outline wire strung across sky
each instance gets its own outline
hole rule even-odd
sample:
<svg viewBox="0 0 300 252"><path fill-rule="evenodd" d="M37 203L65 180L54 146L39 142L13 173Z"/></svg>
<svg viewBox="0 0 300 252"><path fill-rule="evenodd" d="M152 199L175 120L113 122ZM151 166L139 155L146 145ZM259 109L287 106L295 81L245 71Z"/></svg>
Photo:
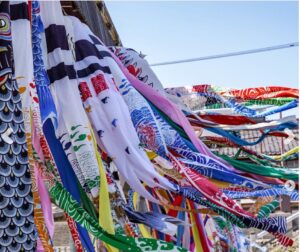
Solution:
<svg viewBox="0 0 300 252"><path fill-rule="evenodd" d="M291 42L293 43L284 44L273 46L255 49L248 50L221 54L200 57L188 59L171 61L162 62L158 63L150 64L150 66L156 66L167 65L183 63L198 61L208 60L220 58L231 57L236 56L249 54L258 53L276 50L289 48L298 47L300 43L296 42Z"/></svg>

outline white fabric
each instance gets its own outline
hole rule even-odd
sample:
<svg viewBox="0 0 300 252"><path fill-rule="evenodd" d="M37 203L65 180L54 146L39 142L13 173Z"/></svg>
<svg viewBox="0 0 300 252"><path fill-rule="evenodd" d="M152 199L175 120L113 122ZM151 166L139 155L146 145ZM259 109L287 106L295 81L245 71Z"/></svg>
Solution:
<svg viewBox="0 0 300 252"><path fill-rule="evenodd" d="M102 59L90 56L75 64L77 71L87 66L92 63L97 63L102 66L108 66L113 73L113 75L105 73L99 70L85 78L79 80L80 85L85 85L91 95L84 102L84 106L90 110L88 114L97 135L97 140L99 145L103 146L105 150L112 159L121 174L130 186L141 195L149 200L157 202L145 189L139 180L144 181L149 187L161 187L167 189L174 189L170 182L165 178L161 176L156 172L143 149L141 148L139 139L132 123L128 108L121 95L114 84L114 80L120 77L121 72L115 62L109 57ZM74 17L68 17L73 21L74 27L75 41L86 40L92 43L93 42L89 36L92 33L89 28ZM97 94L93 85L93 81L96 76L102 79L103 85L107 86ZM97 44L98 51L109 51L106 47ZM102 102L103 98L107 101Z"/></svg>
<svg viewBox="0 0 300 252"><path fill-rule="evenodd" d="M82 186L88 181L93 181L95 182L92 188L89 188L94 197L98 196L99 186L99 170L95 152L92 140L92 135L90 131L90 125L85 112L81 104L81 100L79 92L77 88L77 80L66 77L51 83L50 87L51 91L57 111L58 126L56 130L56 134L60 139L64 148L71 143L72 147L65 150L67 156ZM71 27L67 20L63 15L61 9L60 2L55 2L41 1L41 15L45 29L52 24L61 25L67 25L70 33L72 33ZM60 48L56 48L53 52L49 53L47 58L48 62L48 69L62 62L66 64L72 65L74 61L72 54L70 50L63 50Z"/></svg>

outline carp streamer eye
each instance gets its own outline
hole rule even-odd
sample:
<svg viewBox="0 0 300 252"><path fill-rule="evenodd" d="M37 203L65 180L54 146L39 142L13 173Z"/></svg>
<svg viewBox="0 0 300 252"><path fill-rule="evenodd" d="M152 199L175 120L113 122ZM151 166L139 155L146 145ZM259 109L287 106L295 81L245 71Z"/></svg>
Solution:
<svg viewBox="0 0 300 252"><path fill-rule="evenodd" d="M0 31L3 35L3 33L5 34L9 34L10 32L10 27L9 16L8 18L7 14L3 13L0 13Z"/></svg>
<svg viewBox="0 0 300 252"><path fill-rule="evenodd" d="M1 19L0 22L0 26L1 28L5 27L6 23L5 20Z"/></svg>

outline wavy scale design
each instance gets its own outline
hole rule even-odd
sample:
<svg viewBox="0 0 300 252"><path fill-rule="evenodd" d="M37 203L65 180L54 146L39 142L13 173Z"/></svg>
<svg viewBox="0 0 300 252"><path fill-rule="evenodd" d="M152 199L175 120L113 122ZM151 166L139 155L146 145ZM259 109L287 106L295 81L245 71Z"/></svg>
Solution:
<svg viewBox="0 0 300 252"><path fill-rule="evenodd" d="M12 172L13 172L15 176L20 177L24 176L26 172L26 170L24 170L24 167L26 167L26 165L23 165L19 163L16 163L14 167L12 167ZM1 165L0 168L1 170Z"/></svg>
<svg viewBox="0 0 300 252"><path fill-rule="evenodd" d="M9 15L9 1L2 1L0 4L0 22L6 22L6 27L0 27L0 47L7 49L0 52L0 77L7 77L7 81L0 86L0 251L10 251L14 252L19 251L35 251L36 243L36 235L35 226L33 220L33 200L31 191L30 170L29 172L26 139L24 130L21 100L16 81L11 73L12 71L12 58ZM14 141L10 145L4 141L1 136L9 127L12 131L10 138Z"/></svg>

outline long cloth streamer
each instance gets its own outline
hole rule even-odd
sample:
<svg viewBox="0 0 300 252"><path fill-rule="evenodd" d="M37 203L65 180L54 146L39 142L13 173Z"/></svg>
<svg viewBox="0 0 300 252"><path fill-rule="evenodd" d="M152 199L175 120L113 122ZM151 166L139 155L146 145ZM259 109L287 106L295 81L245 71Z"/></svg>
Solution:
<svg viewBox="0 0 300 252"><path fill-rule="evenodd" d="M197 93L197 95L207 97L211 97L223 103L230 108L232 108L235 113L246 116L250 118L260 118L268 116L288 110L294 108L298 106L298 100L293 100L290 102L286 104L282 105L278 107L272 108L262 112L258 112L255 110L247 107L239 103L233 99L228 99L228 100L221 96L215 93Z"/></svg>
<svg viewBox="0 0 300 252"><path fill-rule="evenodd" d="M127 86L125 85L129 86L129 84L125 82L123 82L121 86L120 84L120 86L121 93L122 91L124 95L125 93L125 89L124 91L122 90L121 89L122 89L122 85L125 86ZM117 78L117 74L114 75L114 76L116 80L118 81L116 78Z"/></svg>
<svg viewBox="0 0 300 252"><path fill-rule="evenodd" d="M36 247L36 230L34 222L32 186L35 182L31 180L30 167L29 169L26 139L22 109L21 98L15 78L14 73L11 26L9 1L1 1L0 6L0 87L0 116L1 122L0 127L1 143L0 152L1 156L0 169L0 203L1 207L0 214L0 234L1 232L0 247L5 251L33 251Z"/></svg>
<svg viewBox="0 0 300 252"><path fill-rule="evenodd" d="M238 169L252 173L258 174L264 176L272 177L277 178L289 180L290 179L298 182L299 176L298 172L292 171L292 170L276 168L264 166L259 166L255 164L251 164L245 165L245 162L243 162L236 160L230 158L224 155L220 155L221 157Z"/></svg>
<svg viewBox="0 0 300 252"><path fill-rule="evenodd" d="M288 97L299 98L299 90L295 88L282 87L278 86L269 86L267 87L246 88L244 89L231 89L227 91L219 92L224 96L234 96L235 98L239 98L247 100L248 99L262 99L271 98L284 97Z"/></svg>
<svg viewBox="0 0 300 252"><path fill-rule="evenodd" d="M256 174L252 174L246 173L237 169L234 169L232 165L231 167L225 160L219 159L222 160L221 163L224 163L228 170L234 171L234 173L245 175L249 176L253 178L257 181L258 181L271 184L283 184L281 183L283 182L278 179L267 177L261 176ZM197 151L194 145L189 142L191 141L188 141L188 137L186 133L185 133L183 129L173 122L160 111L159 110L160 115L179 133L185 140L187 146L195 152ZM185 154L183 153L185 152L181 153L179 154ZM191 156L194 156L194 152L193 155Z"/></svg>
<svg viewBox="0 0 300 252"><path fill-rule="evenodd" d="M12 43L14 51L15 75L16 75L22 100L22 107L24 118L24 122L28 152L29 167L30 167L32 183L32 191L34 203L34 218L39 237L37 250L39 251L43 248L47 251L53 251L53 245L48 228L50 224L48 220L44 218L44 210L41 205L48 210L49 197L40 197L40 193L44 192L43 187L43 182L38 174L37 164L33 157L33 151L32 147L33 143L33 132L34 122L32 122L32 114L35 113L39 114L38 109L38 100L34 90L35 86L33 72L33 66L31 39L31 31L29 18L27 1L22 1L20 2L11 2L10 4L12 24ZM25 40L22 47L18 44L23 40ZM23 15L17 15L17 13L23 13Z"/></svg>
<svg viewBox="0 0 300 252"><path fill-rule="evenodd" d="M274 120L269 122L258 123L249 125L228 125L220 123L218 126L213 126L219 128L220 128L224 130L236 131L243 130L266 130L271 129L274 131L276 131L287 128L294 128L298 126L298 124L297 120L295 116L289 116L278 120ZM198 120L188 119L190 120L191 124L195 123L196 126L198 122ZM206 127L207 130L210 127Z"/></svg>
<svg viewBox="0 0 300 252"><path fill-rule="evenodd" d="M292 98L268 98L270 99L265 99L261 100L253 99L247 100L244 104L245 106L260 105L267 105L280 106L290 102L294 99Z"/></svg>
<svg viewBox="0 0 300 252"><path fill-rule="evenodd" d="M92 217L87 214L66 192L61 185L62 184L57 183L54 187L50 189L50 193L57 203L63 210L67 211L74 220L82 225L92 234L96 237L113 246L121 250L126 251L152 251L150 250L159 251L186 251L185 249L177 247L173 244L158 240L155 239L133 238L120 235L116 235L114 236L105 232Z"/></svg>
<svg viewBox="0 0 300 252"><path fill-rule="evenodd" d="M121 90L122 94L125 94L125 92L131 92L133 95L132 87L130 90L130 83L129 83L125 80L124 82L124 79L122 85L120 85L120 92ZM118 76L117 75L116 73L114 76L116 80ZM127 89L122 90L122 86L126 87ZM264 226L266 225L261 223L259 224L257 225L261 225L262 224ZM192 180L193 179L189 180L192 184ZM208 195L209 194L206 194L206 198ZM144 87L148 87L146 86L144 85ZM261 221L256 222L258 223ZM199 189L198 186L197 188ZM211 197L210 200L212 199ZM124 71L126 71L125 69ZM278 223L279 225L279 222Z"/></svg>
<svg viewBox="0 0 300 252"><path fill-rule="evenodd" d="M145 153L140 146L140 142L133 126L130 120L128 109L121 96L115 86L114 81L117 81L111 73L112 69L107 66L111 55L105 51L103 46L92 33L88 27L75 18L70 17L73 23L75 31L75 36L76 68L79 79L79 87L84 105L86 109L96 132L99 145L103 147L112 158L118 169L129 185L143 196L151 200L156 202L155 198L148 194L141 184L139 180L144 181L148 186L155 187L153 186L174 190L171 184L168 180L157 173L148 159ZM96 68L88 67L92 65Z"/></svg>
<svg viewBox="0 0 300 252"><path fill-rule="evenodd" d="M44 175L47 176L47 181L50 189L50 193L52 197L60 208L64 210L69 216L84 227L88 229L90 233L94 235L97 238L117 248L122 249L122 251L149 251L158 249L160 251L187 251L170 243L168 243L153 239L147 239L139 238L135 239L131 237L127 237L123 235L113 235L109 234L102 229L94 218L89 214L79 205L76 202L57 179L54 176L54 174L46 170L45 171Z"/></svg>
<svg viewBox="0 0 300 252"><path fill-rule="evenodd" d="M51 142L51 139L56 140L56 137L52 130L53 124L57 126L56 114L56 110L49 88L49 80L45 70L43 61L41 33L43 32L43 27L39 16L40 10L39 1L32 1L32 41L34 65L34 75L37 86L37 91L43 123L42 129L40 129L40 140L44 156L46 160L45 161L53 167L54 160L51 155L62 158L57 160L56 164L61 165L61 172L71 172L69 164L64 155L58 147L62 148L59 142L57 144L54 148L54 153L50 153L46 140ZM68 223L75 246L78 251L83 251L76 224L68 215L66 215ZM86 232L79 227L79 230L82 236L86 238L86 244L89 244L92 252L92 245ZM76 186L73 190L74 190L73 194L77 196L76 199L80 196ZM56 169L54 169L55 173L54 174L57 179L60 177ZM70 179L65 182L70 182ZM72 180L72 184L75 185L73 182Z"/></svg>
<svg viewBox="0 0 300 252"><path fill-rule="evenodd" d="M119 66L125 74L125 75L129 77L130 82L148 99L148 101L152 99L157 108L158 108L171 118L174 121L169 120L167 122L172 123L173 128L177 126L173 123L173 121L184 128L182 129L191 140L198 151L203 154L208 154L212 157L215 157L205 145L201 145L199 141L195 135L195 133L178 107L173 104L169 101L165 99L163 94L156 92L149 87L145 85L142 81L137 81L135 76L131 75L123 65L117 57L114 57ZM220 159L220 161L225 163L229 169L239 173L239 171L235 169L227 163ZM268 181L268 180L254 176L256 179L264 181ZM155 80L149 80L151 82L155 82ZM123 61L125 65L127 60ZM146 83L149 81L146 78ZM168 118L164 117L166 121Z"/></svg>
<svg viewBox="0 0 300 252"><path fill-rule="evenodd" d="M213 209L213 211L217 213L239 227L244 228L248 225L249 225L249 220L238 218L231 213L230 213L214 204L208 201L202 200L201 197L196 189L189 187L181 187L180 189L180 193L189 199L190 199L202 205ZM280 233L273 229L272 224L271 225L266 223L264 224L254 223L250 221L251 225L252 225L257 228L268 229L278 240L283 246L292 246L293 242L293 240L283 234L284 233L285 233L287 228L286 226L286 222L285 224L282 222L284 218L278 217L274 217L272 223L281 223L280 225L284 224L283 225ZM248 223L248 224L243 223L245 222Z"/></svg>
<svg viewBox="0 0 300 252"><path fill-rule="evenodd" d="M262 228L269 226L268 225L267 226L265 221L261 222L261 220L260 220L254 224ZM127 82L123 83L126 84L128 87L129 85L129 83ZM281 229L278 225L279 231ZM280 224L280 222L276 222L279 224ZM192 180L189 181L192 182ZM205 195L208 196L208 194ZM276 230L276 229L277 228L273 229ZM262 223L265 222L264 224ZM115 77L116 79L116 76Z"/></svg>
<svg viewBox="0 0 300 252"><path fill-rule="evenodd" d="M213 155L211 151L202 143L200 141L197 137L193 129L189 123L187 119L180 109L173 103L158 93L150 87L147 86L133 76L128 71L123 65L121 61L113 54L111 55L115 60L122 71L126 77L135 88L158 108L166 114L172 120L180 126L181 126L197 150L201 153L209 156L218 159L217 157ZM221 162L223 160L219 159ZM231 167L233 170L235 168Z"/></svg>
<svg viewBox="0 0 300 252"><path fill-rule="evenodd" d="M80 222L80 223L86 227L87 221L92 224L93 228L89 230L92 234L110 244L116 247L116 243L119 244L117 247L127 251L131 250L134 251L141 251L141 249L139 248L135 250L136 246L141 247L141 248L146 246L146 249L151 244L150 248L156 249L176 251L174 250L180 250L178 247L178 249L172 245L160 241L152 240L137 239L135 242L136 245L131 244L131 245L127 250L126 245L126 241L131 239L121 236L110 236L121 241L120 243L116 242L112 242L112 240L105 237L107 236L103 234L101 229L94 219L88 215L82 209L74 200L75 205L70 208L65 206L72 200L68 194L64 194L67 192L60 186L60 192L64 192L63 196L67 196L67 200L64 202L59 202L59 206L65 210L71 217L74 217L74 212L70 212L70 209L80 210L80 213L84 212L84 216L80 217ZM53 194L53 187L49 190L56 199L61 197L55 197L56 194ZM51 123L51 128L46 129L47 132L52 131L53 133L53 127ZM45 126L50 126L49 124L45 124ZM95 231L95 228L98 229L98 232ZM78 223L79 220L75 218ZM56 185L60 185L57 182ZM52 141L55 139L53 137ZM99 234L99 229L101 231Z"/></svg>
<svg viewBox="0 0 300 252"><path fill-rule="evenodd" d="M153 74L155 77L155 75L148 65L148 67L144 60L143 62L142 60L143 64L139 64L139 60L137 58L137 53L131 52L133 51L129 49L119 48L111 48L114 53L120 58L126 67L132 66L133 67L139 72L143 72L148 74L144 78L139 78L139 75L139 74L132 73L128 67L128 69L133 75L138 77L138 78L147 84L151 83L155 83L152 85L156 86L155 90L159 91L160 95L165 96L165 93L161 91L162 90L158 87L162 86L157 78L153 78ZM268 178L261 177L253 174L254 175L252 175L255 179L260 181L271 182L271 180ZM168 121L176 129L176 125L170 120L168 118L164 117L164 119ZM235 171L236 173L240 173L240 171L236 170ZM234 171L233 167L228 167ZM207 121L206 120L205 125L207 125ZM177 130L181 130L178 127L177 128ZM272 135L272 132L268 133ZM163 116L161 112L160 114ZM262 140L264 136L263 136L261 140ZM272 181L272 183L276 182ZM277 183L279 182L278 180Z"/></svg>
<svg viewBox="0 0 300 252"><path fill-rule="evenodd" d="M267 98L262 100L252 99L244 101L245 100L240 101L243 105L248 107L249 106L257 105L261 106L264 105L281 106L290 102L294 100L294 98ZM222 103L215 100L216 103L207 105L206 104L205 109L214 109L227 107L226 105Z"/></svg>
<svg viewBox="0 0 300 252"><path fill-rule="evenodd" d="M237 199L256 197L268 197L273 196L286 195L290 196L291 200L297 201L299 200L299 196L298 191L295 190L291 191L286 190L288 189L282 188L272 188L268 189L253 191L247 191L243 192L236 191L232 191L228 189L224 189L223 192L227 195L232 198Z"/></svg>
<svg viewBox="0 0 300 252"><path fill-rule="evenodd" d="M274 162L281 161L287 159L295 154L298 154L299 148L300 147L296 147L286 152L281 155L271 156L256 152L256 151L250 149L243 146L239 146L228 139L220 137L209 136L203 137L203 141L213 143L215 143L221 146L225 146L238 148L246 153L250 155L253 155L260 159L263 165L270 164L270 161ZM276 165L274 164L270 165L272 166Z"/></svg>
<svg viewBox="0 0 300 252"><path fill-rule="evenodd" d="M98 196L99 184L99 170L90 130L88 118L80 102L80 95L79 91L76 87L77 83L76 73L74 69L74 59L67 40L66 27L71 26L67 18L63 16L60 2L41 2L41 16L45 29L45 39L47 47L47 72L50 82L50 89L57 112L57 120L58 124L55 130L55 134L62 144L65 152L82 186L88 191L90 191L93 197ZM71 37L73 33L72 29L67 29ZM65 94L68 94L68 99L65 98ZM72 107L69 106L72 102Z"/></svg>
<svg viewBox="0 0 300 252"><path fill-rule="evenodd" d="M109 47L110 50L119 58L130 73L144 83L172 101L180 106L182 110L185 110L190 112L188 107L185 106L177 96L171 95L165 92L162 84L154 72L150 67L149 63L144 58L142 54L137 53L134 49L121 47Z"/></svg>
<svg viewBox="0 0 300 252"><path fill-rule="evenodd" d="M207 97L218 101L223 103L230 108L234 109L234 112L244 115L248 117L263 117L281 112L298 106L298 100L294 100L277 108L273 108L264 112L259 113L255 110L249 108L239 103L233 98L228 98L219 93L216 92L214 88L210 85L195 85L197 86L186 87L182 87L170 88L164 89L170 94L176 95L179 97L189 96L193 95Z"/></svg>

